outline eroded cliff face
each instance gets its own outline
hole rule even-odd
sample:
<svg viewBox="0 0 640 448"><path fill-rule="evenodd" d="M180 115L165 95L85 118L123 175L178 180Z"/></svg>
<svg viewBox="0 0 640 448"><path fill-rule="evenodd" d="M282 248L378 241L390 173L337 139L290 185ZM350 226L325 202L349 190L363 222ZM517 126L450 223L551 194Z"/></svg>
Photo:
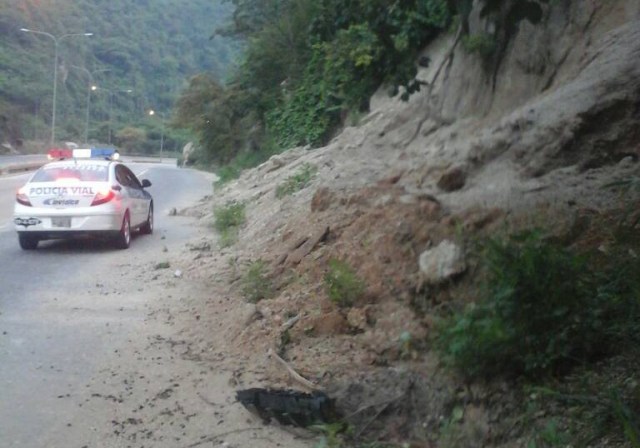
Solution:
<svg viewBox="0 0 640 448"><path fill-rule="evenodd" d="M585 0L536 3L540 13L525 17L513 18L509 11L483 12L483 5L476 0L468 19L468 35L480 39L487 39L486 45L494 46L491 54L479 57L480 52L466 51L462 42L458 44L452 57L446 61L443 71L436 80L434 88L436 109L447 120L469 117L485 116L499 118L537 96L552 92L559 87L574 81L593 57L594 48L601 46L603 37L621 26L640 19L640 4L632 0L616 0L608 2L593 0ZM448 51L455 40L455 35L448 35L425 50L427 54L432 51L441 55L443 50ZM433 78L441 60L434 59L434 63L420 77L428 82Z"/></svg>
<svg viewBox="0 0 640 448"><path fill-rule="evenodd" d="M461 170L481 188L491 185L489 195L467 188L465 194L453 194L452 204L463 208L478 200L503 207L509 203L530 206L530 200L518 196L519 185L526 184L525 189L535 188L536 181L544 183L543 176L559 168L575 166L578 175L588 169L610 166L628 157L637 161L639 151L640 87L640 2L619 0L611 2L580 1L540 3L542 15L536 25L525 19L517 22L507 41L495 44L494 52L489 56L469 51L453 34L442 37L424 50L433 62L418 74L426 86L406 104L390 101L381 94L372 100L372 128L380 130L363 138L376 145L407 152L405 186L429 193L442 192L436 186L439 177L451 167ZM469 35L491 37L496 26L489 17L480 18L481 6L476 2L469 18Z"/></svg>

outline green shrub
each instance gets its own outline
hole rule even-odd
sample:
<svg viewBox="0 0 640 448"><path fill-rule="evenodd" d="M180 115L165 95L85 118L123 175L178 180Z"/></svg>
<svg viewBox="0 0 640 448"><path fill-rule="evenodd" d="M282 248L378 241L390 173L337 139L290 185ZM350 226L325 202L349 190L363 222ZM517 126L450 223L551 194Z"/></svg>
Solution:
<svg viewBox="0 0 640 448"><path fill-rule="evenodd" d="M225 184L230 181L238 178L242 170L236 166L232 165L225 165L216 170L216 174L218 177L214 184L214 187L221 187Z"/></svg>
<svg viewBox="0 0 640 448"><path fill-rule="evenodd" d="M213 186L220 187L230 181L238 178L243 170L255 167L266 161L272 156L280 152L279 148L269 140L264 140L259 150L243 151L234 156L230 162L219 167L216 171L218 179Z"/></svg>
<svg viewBox="0 0 640 448"><path fill-rule="evenodd" d="M462 45L465 50L470 53L477 53L483 57L490 57L496 49L496 40L492 35L485 33L479 34L467 35L462 38Z"/></svg>
<svg viewBox="0 0 640 448"><path fill-rule="evenodd" d="M570 380L561 383L556 381L549 386L537 386L525 388L529 399L527 405L527 421L535 421L532 414L545 415L547 423L544 429L535 424L528 444L531 448L557 446L601 446L603 440L607 440L607 446L626 446L640 448L640 386L632 378L637 372L638 350L634 350L615 360L604 369L583 370L571 376ZM623 444L625 439L630 444ZM559 426L566 430L560 431Z"/></svg>
<svg viewBox="0 0 640 448"><path fill-rule="evenodd" d="M316 167L306 162L297 173L287 178L283 183L278 185L275 192L277 198L279 199L287 195L290 195L307 187L317 171Z"/></svg>
<svg viewBox="0 0 640 448"><path fill-rule="evenodd" d="M490 239L483 250L481 262L487 269L487 282L482 298L440 323L436 344L445 360L470 376L479 376L525 374L529 376L558 373L574 364L612 353L619 344L636 340L640 324L640 260L619 253L603 268L597 271L590 269L586 258L543 240L538 232L528 232L503 241Z"/></svg>
<svg viewBox="0 0 640 448"><path fill-rule="evenodd" d="M356 274L350 266L346 263L338 260L333 259L329 261L329 269L324 278L325 284L329 298L335 303L342 307L347 307L352 305L363 293L365 289L364 282L358 278Z"/></svg>
<svg viewBox="0 0 640 448"><path fill-rule="evenodd" d="M229 203L222 207L219 207L214 210L214 228L220 233L220 243L222 247L228 247L236 241L239 228L244 224L246 219L245 214L245 203Z"/></svg>
<svg viewBox="0 0 640 448"><path fill-rule="evenodd" d="M165 261L166 262L161 262L157 263L154 267L155 270L166 269L170 268L170 263Z"/></svg>
<svg viewBox="0 0 640 448"><path fill-rule="evenodd" d="M241 282L243 295L246 300L251 303L256 303L260 300L270 298L273 294L273 287L266 273L267 266L261 259L252 263L242 278Z"/></svg>

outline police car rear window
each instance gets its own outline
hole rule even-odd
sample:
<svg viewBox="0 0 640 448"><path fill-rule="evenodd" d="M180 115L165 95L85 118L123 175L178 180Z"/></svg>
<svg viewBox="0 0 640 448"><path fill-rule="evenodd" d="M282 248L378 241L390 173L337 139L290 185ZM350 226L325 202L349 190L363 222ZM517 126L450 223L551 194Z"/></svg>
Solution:
<svg viewBox="0 0 640 448"><path fill-rule="evenodd" d="M54 182L66 180L73 180L87 182L104 182L108 180L108 170L106 166L94 165L76 165L78 166L60 167L44 167L37 171L31 181L32 182Z"/></svg>

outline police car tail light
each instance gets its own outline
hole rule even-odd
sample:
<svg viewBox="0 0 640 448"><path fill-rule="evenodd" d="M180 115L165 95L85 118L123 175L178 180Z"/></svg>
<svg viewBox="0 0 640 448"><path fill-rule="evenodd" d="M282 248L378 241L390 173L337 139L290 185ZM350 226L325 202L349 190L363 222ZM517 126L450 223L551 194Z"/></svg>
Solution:
<svg viewBox="0 0 640 448"><path fill-rule="evenodd" d="M109 188L105 188L99 190L96 194L90 206L94 206L106 203L112 200L115 196L115 192Z"/></svg>
<svg viewBox="0 0 640 448"><path fill-rule="evenodd" d="M17 193L16 196L16 201L21 204L27 206L32 206L32 205L26 193L24 188L20 188Z"/></svg>

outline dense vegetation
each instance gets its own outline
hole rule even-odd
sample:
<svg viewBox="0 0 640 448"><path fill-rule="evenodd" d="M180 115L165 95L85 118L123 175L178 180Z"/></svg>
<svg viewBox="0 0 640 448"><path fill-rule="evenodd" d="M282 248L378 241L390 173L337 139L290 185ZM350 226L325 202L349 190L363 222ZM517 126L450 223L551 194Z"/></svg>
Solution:
<svg viewBox="0 0 640 448"><path fill-rule="evenodd" d="M297 145L320 145L326 142L335 130L348 116L367 110L370 96L381 85L388 85L391 93L401 92L405 97L421 87L415 79L417 55L426 43L449 25L454 8L445 0L327 0L320 2L309 0L229 0L234 6L233 24L218 30L218 34L240 36L246 40L246 51L243 61L226 86L208 74L194 77L178 103L177 115L179 124L198 133L203 147L200 156L210 163L226 165L233 161L238 166L249 165L275 152Z"/></svg>
<svg viewBox="0 0 640 448"><path fill-rule="evenodd" d="M89 141L105 143L109 140L109 110L112 115L112 141L124 148L150 150L158 147L162 131L161 120L147 116L148 110L154 109L169 122L173 104L187 78L201 72L211 73L218 79L224 80L238 52L238 46L224 36L210 37L216 27L229 20L232 6L220 0L152 0L98 2L89 0L60 0L55 2L0 0L0 31L3 37L0 47L0 139L15 146L24 141L37 140L47 142L50 136L54 42L50 37L19 31L23 28L50 33L59 38L59 57L56 135L58 141L83 141L85 133L89 71L95 84L112 92L101 90L93 92L90 99ZM165 126L165 148L170 150L179 146L186 136ZM62 36L66 34L92 32L92 37Z"/></svg>
<svg viewBox="0 0 640 448"><path fill-rule="evenodd" d="M544 240L540 231L516 235L507 240L489 239L482 251L482 259L487 271L486 284L480 299L443 322L439 343L445 358L467 375L485 377L526 375L532 379L565 372L572 366L588 363L618 351L626 344L637 344L640 327L640 277L634 274L640 267L640 262L628 249L628 244L615 246L605 256L595 253L578 254L555 243Z"/></svg>

